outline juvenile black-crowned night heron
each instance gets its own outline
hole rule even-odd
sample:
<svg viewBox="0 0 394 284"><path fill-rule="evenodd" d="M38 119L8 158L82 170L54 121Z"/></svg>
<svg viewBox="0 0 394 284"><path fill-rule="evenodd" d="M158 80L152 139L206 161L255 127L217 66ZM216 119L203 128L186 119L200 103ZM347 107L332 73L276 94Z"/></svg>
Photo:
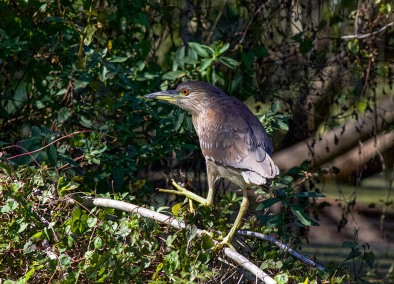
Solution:
<svg viewBox="0 0 394 284"><path fill-rule="evenodd" d="M194 127L198 135L201 149L206 161L208 186L209 188L207 198L203 198L190 191L179 186L174 183L176 190L160 190L166 192L181 195L207 206L212 206L214 198L214 189L215 181L220 178L225 178L242 188L243 198L240 209L233 226L227 236L222 240L222 244L229 245L249 205L247 194L247 188L266 184L268 180L276 176L280 171L271 159L272 151L272 144L263 126L246 105L237 99L226 95L222 90L208 83L197 81L190 81L179 84L176 90L162 91L146 95L147 98L162 100L172 103L191 113Z"/></svg>

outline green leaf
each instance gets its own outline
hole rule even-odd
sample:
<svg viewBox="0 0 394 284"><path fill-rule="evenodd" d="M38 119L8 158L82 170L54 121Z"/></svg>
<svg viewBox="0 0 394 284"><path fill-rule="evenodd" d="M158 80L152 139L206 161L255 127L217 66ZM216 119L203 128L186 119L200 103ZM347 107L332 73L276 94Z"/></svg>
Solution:
<svg viewBox="0 0 394 284"><path fill-rule="evenodd" d="M218 54L219 55L223 53L229 49L230 45L229 43L226 43L219 49Z"/></svg>
<svg viewBox="0 0 394 284"><path fill-rule="evenodd" d="M277 100L273 102L270 107L270 111L274 113L275 113L279 110L280 106L280 102Z"/></svg>
<svg viewBox="0 0 394 284"><path fill-rule="evenodd" d="M104 243L101 237L99 236L97 236L94 240L94 242L93 242L96 249L102 249L104 245Z"/></svg>
<svg viewBox="0 0 394 284"><path fill-rule="evenodd" d="M129 59L129 57L120 57L116 56L111 58L110 57L109 62L114 63L120 63L125 61Z"/></svg>
<svg viewBox="0 0 394 284"><path fill-rule="evenodd" d="M189 225L191 226L187 226L186 230L187 242L186 251L188 251L190 243L197 235L197 227L194 225Z"/></svg>
<svg viewBox="0 0 394 284"><path fill-rule="evenodd" d="M57 162L57 148L53 145L50 146L46 148L46 152L48 159L49 163L53 166L56 166Z"/></svg>
<svg viewBox="0 0 394 284"><path fill-rule="evenodd" d="M214 53L214 50L211 48L207 46L199 44L200 43L193 42L189 42L188 45L201 57L206 58L213 57Z"/></svg>
<svg viewBox="0 0 394 284"><path fill-rule="evenodd" d="M29 283L28 281L34 274L36 269L39 270L43 267L43 265L39 265L36 267L33 266L24 276L23 279L23 283Z"/></svg>
<svg viewBox="0 0 394 284"><path fill-rule="evenodd" d="M71 227L71 231L74 233L79 234L83 234L85 231L86 224L88 216L83 211L80 207L76 207L72 212Z"/></svg>
<svg viewBox="0 0 394 284"><path fill-rule="evenodd" d="M353 248L355 249L352 249L350 253L347 256L345 260L345 261L353 259L360 257L361 257L361 253L359 249L357 248Z"/></svg>
<svg viewBox="0 0 394 284"><path fill-rule="evenodd" d="M172 214L175 216L179 216L181 213L182 207L182 203L178 203L174 205L171 208Z"/></svg>
<svg viewBox="0 0 394 284"><path fill-rule="evenodd" d="M37 249L36 245L30 240L28 240L25 244L23 248L23 254L29 254L35 252Z"/></svg>
<svg viewBox="0 0 394 284"><path fill-rule="evenodd" d="M255 53L256 57L261 58L263 58L268 57L269 53L268 49L266 47L262 46L258 46L253 49L253 50Z"/></svg>
<svg viewBox="0 0 394 284"><path fill-rule="evenodd" d="M363 258L365 261L369 266L371 268L373 267L375 260L375 256L373 252L365 252L363 256Z"/></svg>
<svg viewBox="0 0 394 284"><path fill-rule="evenodd" d="M19 204L18 202L11 198L9 199L8 199L6 204L1 208L1 213L8 213L14 211L17 207L18 209Z"/></svg>
<svg viewBox="0 0 394 284"><path fill-rule="evenodd" d="M322 194L317 192L301 192L293 194L294 197L313 198L325 197L326 196Z"/></svg>
<svg viewBox="0 0 394 284"><path fill-rule="evenodd" d="M70 113L68 107L64 107L60 109L58 114L58 118L57 119L59 123L63 123L70 117Z"/></svg>
<svg viewBox="0 0 394 284"><path fill-rule="evenodd" d="M178 66L182 68L183 70L184 66L185 50L185 46L182 46L182 47L178 49L176 53L175 60L174 60L177 65Z"/></svg>
<svg viewBox="0 0 394 284"><path fill-rule="evenodd" d="M170 254L166 255L163 265L163 269L167 274L171 275L179 268L180 264L179 255L178 251L173 250L173 251L170 252Z"/></svg>
<svg viewBox="0 0 394 284"><path fill-rule="evenodd" d="M87 25L89 26L86 26L85 30L84 34L85 32L84 44L87 46L89 46L92 41L94 37L95 31L96 33L96 29L95 25L91 24Z"/></svg>
<svg viewBox="0 0 394 284"><path fill-rule="evenodd" d="M284 122L280 120L278 122L277 120L278 127L283 130L287 130L285 131L289 130L289 129L288 125Z"/></svg>
<svg viewBox="0 0 394 284"><path fill-rule="evenodd" d="M25 231L29 224L30 223L24 223L24 222L19 225L20 226L17 232L18 234L23 232L24 231Z"/></svg>
<svg viewBox="0 0 394 284"><path fill-rule="evenodd" d="M279 274L275 276L274 279L278 284L283 284L288 283L289 279L289 276L286 274Z"/></svg>
<svg viewBox="0 0 394 284"><path fill-rule="evenodd" d="M162 76L163 81L164 80L168 80L172 81L177 79L186 75L185 71L171 71L166 73Z"/></svg>
<svg viewBox="0 0 394 284"><path fill-rule="evenodd" d="M2 162L0 162L0 170L2 169L9 177L13 176L10 174L12 173L11 169L6 163Z"/></svg>
<svg viewBox="0 0 394 284"><path fill-rule="evenodd" d="M67 180L63 177L60 177L58 181L58 185L57 186L59 193L60 197L64 197L69 191L73 191L75 189L79 187L79 183L77 183L73 181L65 181Z"/></svg>
<svg viewBox="0 0 394 284"><path fill-rule="evenodd" d="M92 128L93 124L92 121L83 115L81 115L80 120L80 124L85 127L88 128Z"/></svg>
<svg viewBox="0 0 394 284"><path fill-rule="evenodd" d="M256 210L262 210L266 208L268 208L275 204L276 203L281 201L281 199L274 197L276 198L271 198L267 199L262 202L257 206Z"/></svg>
<svg viewBox="0 0 394 284"><path fill-rule="evenodd" d="M302 54L305 54L312 50L313 46L313 43L311 38L305 38L300 44L299 49Z"/></svg>
<svg viewBox="0 0 394 284"><path fill-rule="evenodd" d="M240 65L241 64L237 61L231 58L227 57L219 57L219 61L228 67L232 69L234 69L236 67Z"/></svg>
<svg viewBox="0 0 394 284"><path fill-rule="evenodd" d="M185 112L181 112L179 115L176 123L174 129L176 132L179 129L182 124L182 123L184 120L185 116Z"/></svg>
<svg viewBox="0 0 394 284"><path fill-rule="evenodd" d="M205 250L209 249L213 247L214 247L214 242L211 237L206 234L202 234L201 236L202 244L202 248Z"/></svg>
<svg viewBox="0 0 394 284"><path fill-rule="evenodd" d="M92 228L92 227L96 226L98 220L97 217L89 216L87 220L87 223L88 227Z"/></svg>
<svg viewBox="0 0 394 284"><path fill-rule="evenodd" d="M201 65L200 68L201 71L203 71L210 66L213 60L214 59L210 58L205 60L204 60Z"/></svg>
<svg viewBox="0 0 394 284"><path fill-rule="evenodd" d="M305 213L303 209L295 205L291 204L290 205L290 209L291 211L304 226L311 226L312 224L312 222L309 216Z"/></svg>
<svg viewBox="0 0 394 284"><path fill-rule="evenodd" d="M58 259L60 263L63 268L68 268L71 264L71 260L69 256L64 254L61 254Z"/></svg>

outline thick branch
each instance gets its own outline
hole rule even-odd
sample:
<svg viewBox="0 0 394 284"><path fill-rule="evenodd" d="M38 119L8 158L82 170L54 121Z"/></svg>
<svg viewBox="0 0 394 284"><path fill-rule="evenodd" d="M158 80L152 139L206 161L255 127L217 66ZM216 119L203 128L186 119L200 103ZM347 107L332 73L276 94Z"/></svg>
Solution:
<svg viewBox="0 0 394 284"><path fill-rule="evenodd" d="M331 173L330 169L335 168L339 169L339 174L343 176L347 175L353 171L359 168L371 159L385 151L394 146L394 132L390 132L385 134L381 134L376 137L371 138L365 142L360 143L355 147L349 151L327 163L322 166L323 170L325 167Z"/></svg>
<svg viewBox="0 0 394 284"><path fill-rule="evenodd" d="M394 123L394 103L392 99L386 99L380 103L377 109L377 113L373 113L369 112L363 115L358 119L347 123L341 127L336 128L330 131L320 139L313 137L278 152L273 155L273 160L279 168L286 171L301 164L306 160L311 161L313 166L319 166L329 161L343 152L353 147L358 143L382 131L385 125L389 125Z"/></svg>
<svg viewBox="0 0 394 284"><path fill-rule="evenodd" d="M177 229L181 229L186 227L185 223L178 221L172 217L132 204L126 202L102 198L94 198L86 196L82 198L85 206L93 207L94 206L107 208L111 208L140 215L147 218L153 219L162 223L167 224ZM229 248L225 248L224 251L225 254L236 263L255 275L256 279L259 279L265 283L271 284L277 282L258 267L246 258L237 252ZM200 235L204 232L198 228L197 233Z"/></svg>

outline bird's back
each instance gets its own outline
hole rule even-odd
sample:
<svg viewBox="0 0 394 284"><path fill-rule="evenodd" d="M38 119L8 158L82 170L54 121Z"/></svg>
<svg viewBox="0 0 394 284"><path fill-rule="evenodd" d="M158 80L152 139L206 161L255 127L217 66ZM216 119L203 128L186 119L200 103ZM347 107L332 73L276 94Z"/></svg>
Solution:
<svg viewBox="0 0 394 284"><path fill-rule="evenodd" d="M271 158L272 150L272 144L263 126L244 103L234 98L223 94L222 96L213 97L211 101L205 109L197 115L193 115L193 122L200 140L200 144L203 154L209 162L213 162L218 167L223 167L230 168L238 173L240 177L237 183L256 184L256 185L265 184L267 179L272 178L278 174L279 170L273 162ZM234 177L222 176L234 181Z"/></svg>

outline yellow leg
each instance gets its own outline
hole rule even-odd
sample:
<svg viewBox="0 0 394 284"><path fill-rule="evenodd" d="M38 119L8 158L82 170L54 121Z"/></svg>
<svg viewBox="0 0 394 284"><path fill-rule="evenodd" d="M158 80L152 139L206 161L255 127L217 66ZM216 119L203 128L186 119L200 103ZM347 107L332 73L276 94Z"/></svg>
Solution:
<svg viewBox="0 0 394 284"><path fill-rule="evenodd" d="M234 249L232 245L231 246L231 241L236 231L240 225L242 221L242 218L246 212L249 206L249 200L248 202L247 192L246 188L243 189L243 197L239 212L233 225L233 226L230 231L220 244L221 245L227 245L231 248Z"/></svg>
<svg viewBox="0 0 394 284"><path fill-rule="evenodd" d="M214 196L213 191L213 187L209 187L208 195L206 199L180 186L173 180L172 179L172 184L176 189L177 190L159 189L160 192L172 193L173 194L184 196L199 203L204 205L205 206L211 206L213 203Z"/></svg>
<svg viewBox="0 0 394 284"><path fill-rule="evenodd" d="M190 213L194 213L195 211L193 204L193 201L191 199L187 199L189 204L189 209Z"/></svg>

